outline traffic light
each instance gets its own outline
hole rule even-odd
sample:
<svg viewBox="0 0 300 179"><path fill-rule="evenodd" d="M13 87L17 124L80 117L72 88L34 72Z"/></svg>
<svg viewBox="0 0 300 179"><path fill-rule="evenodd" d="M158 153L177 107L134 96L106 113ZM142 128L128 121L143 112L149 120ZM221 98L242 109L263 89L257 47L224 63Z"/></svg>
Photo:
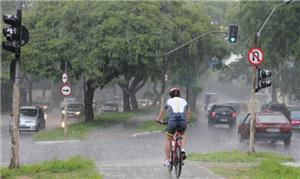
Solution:
<svg viewBox="0 0 300 179"><path fill-rule="evenodd" d="M257 92L261 89L263 88L270 87L272 83L270 79L266 79L266 78L271 77L271 71L269 70L263 69L259 69L258 67L257 76L257 87L255 88L255 92Z"/></svg>
<svg viewBox="0 0 300 179"><path fill-rule="evenodd" d="M5 41L2 43L3 49L14 53L18 51L18 48L20 48L20 35L21 23L20 18L17 17L17 15L3 15L3 22L9 25L9 27L4 27L3 30L3 34L6 38L7 41Z"/></svg>
<svg viewBox="0 0 300 179"><path fill-rule="evenodd" d="M238 27L239 29L238 25L230 25L229 27L228 38L228 42L231 44L236 44L238 40Z"/></svg>

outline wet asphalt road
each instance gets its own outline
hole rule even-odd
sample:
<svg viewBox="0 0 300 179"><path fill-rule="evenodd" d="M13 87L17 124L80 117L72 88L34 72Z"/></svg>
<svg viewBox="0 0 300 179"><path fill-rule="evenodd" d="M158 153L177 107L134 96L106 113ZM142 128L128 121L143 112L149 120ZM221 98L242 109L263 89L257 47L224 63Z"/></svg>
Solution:
<svg viewBox="0 0 300 179"><path fill-rule="evenodd" d="M46 160L57 159L66 159L73 156L82 156L92 159L96 162L98 170L108 179L126 178L135 179L142 178L146 179L155 178L175 178L173 173L170 175L162 165L164 157L163 155L164 133L158 132L147 134L139 133L135 135L136 131L131 123L127 123L96 131L92 133L84 140L65 141L43 142L34 142L32 138L33 133L21 133L20 144L20 164L30 163L34 163ZM216 126L212 129L208 129L205 115L199 115L198 122L189 128L187 135L188 139L186 148L187 152L195 152L230 151L235 150L248 151L249 146L249 142L239 143L236 131L230 132L225 125ZM291 146L286 149L281 141L274 144L266 143L255 143L256 151L261 151L276 152L290 155L299 161L300 155L298 151L300 148L300 133L293 133ZM186 160L183 170L181 178L220 178L197 163ZM10 138L7 129L9 118L5 115L1 117L1 165L8 165L10 152ZM60 125L60 118L59 113L51 113L48 117L46 130ZM148 119L153 120L156 116L147 116L133 120L144 120Z"/></svg>

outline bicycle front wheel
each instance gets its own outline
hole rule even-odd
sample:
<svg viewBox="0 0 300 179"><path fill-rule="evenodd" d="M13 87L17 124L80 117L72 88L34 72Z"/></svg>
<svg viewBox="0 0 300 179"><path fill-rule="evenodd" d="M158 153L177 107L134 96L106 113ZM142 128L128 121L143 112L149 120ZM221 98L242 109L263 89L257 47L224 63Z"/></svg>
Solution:
<svg viewBox="0 0 300 179"><path fill-rule="evenodd" d="M175 150L176 155L175 156L174 164L175 168L175 173L177 178L181 175L182 165L182 160L183 162L181 150L180 146L177 146Z"/></svg>

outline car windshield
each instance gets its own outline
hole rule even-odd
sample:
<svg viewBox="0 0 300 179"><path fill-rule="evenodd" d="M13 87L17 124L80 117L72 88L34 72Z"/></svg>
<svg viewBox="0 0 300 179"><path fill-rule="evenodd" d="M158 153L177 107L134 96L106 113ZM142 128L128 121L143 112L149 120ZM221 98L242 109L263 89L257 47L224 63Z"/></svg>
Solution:
<svg viewBox="0 0 300 179"><path fill-rule="evenodd" d="M288 122L284 116L282 115L258 115L257 117L259 122L262 123L286 123Z"/></svg>
<svg viewBox="0 0 300 179"><path fill-rule="evenodd" d="M21 109L20 111L20 115L23 116L36 116L37 114L37 110L35 109Z"/></svg>
<svg viewBox="0 0 300 179"><path fill-rule="evenodd" d="M218 113L221 112L226 112L224 111L229 112L227 111L232 112L233 112L233 111L232 107L226 106L217 106L214 111Z"/></svg>
<svg viewBox="0 0 300 179"><path fill-rule="evenodd" d="M300 111L292 111L291 114L291 118L294 119L299 119L300 121Z"/></svg>

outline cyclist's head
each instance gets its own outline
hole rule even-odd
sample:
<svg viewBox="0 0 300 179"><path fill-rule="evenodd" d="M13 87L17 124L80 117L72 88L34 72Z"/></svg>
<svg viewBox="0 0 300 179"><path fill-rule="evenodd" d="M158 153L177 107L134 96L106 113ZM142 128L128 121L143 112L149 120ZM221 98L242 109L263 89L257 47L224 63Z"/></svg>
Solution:
<svg viewBox="0 0 300 179"><path fill-rule="evenodd" d="M180 89L176 88L172 88L169 93L169 94L171 98L176 97L180 97Z"/></svg>

